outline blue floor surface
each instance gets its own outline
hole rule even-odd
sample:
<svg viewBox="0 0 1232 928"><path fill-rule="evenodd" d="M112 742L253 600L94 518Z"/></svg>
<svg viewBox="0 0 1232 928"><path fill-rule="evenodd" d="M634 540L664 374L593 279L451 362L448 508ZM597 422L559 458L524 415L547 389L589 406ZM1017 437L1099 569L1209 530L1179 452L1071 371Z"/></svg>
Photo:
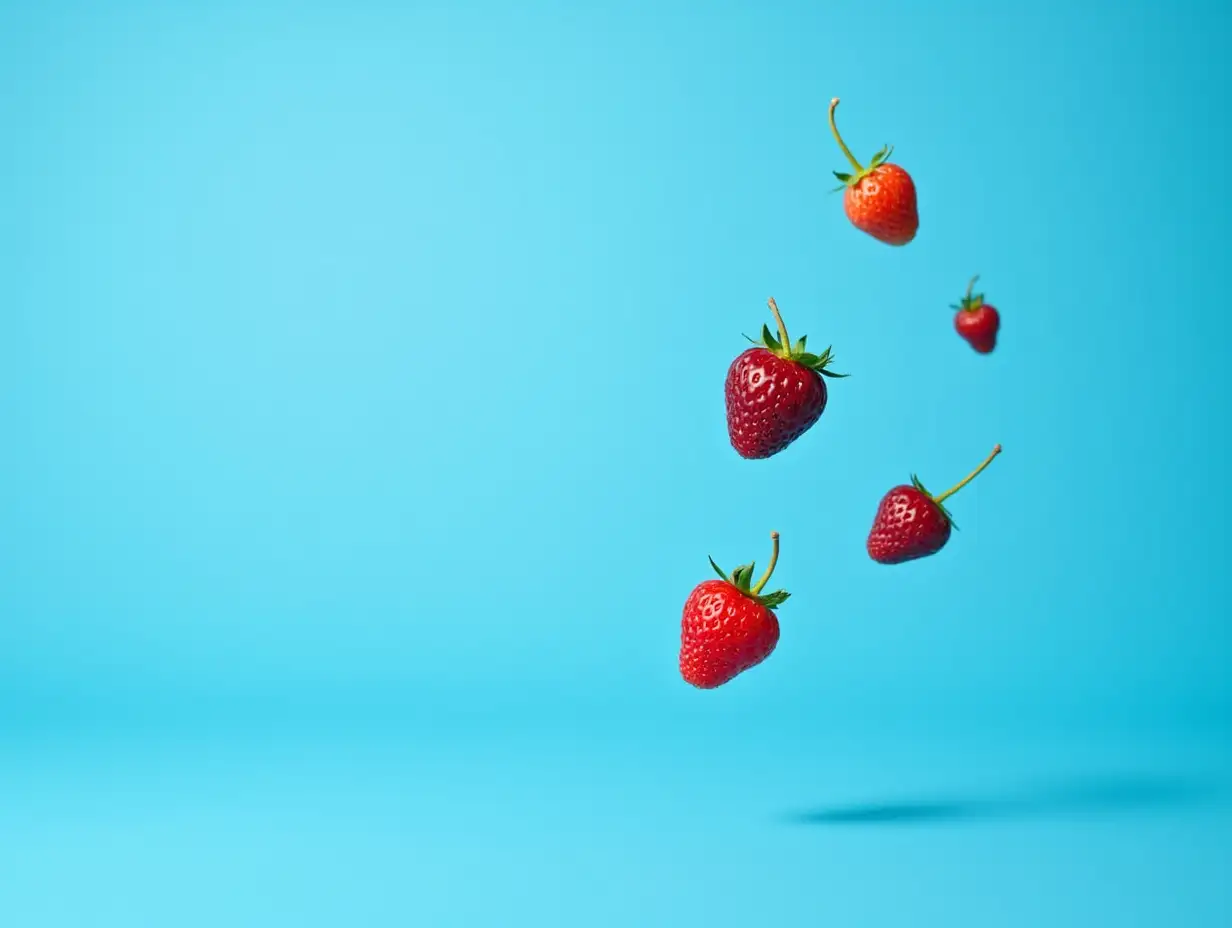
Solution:
<svg viewBox="0 0 1232 928"><path fill-rule="evenodd" d="M531 731L297 730L117 733L98 729L7 740L0 755L0 924L11 926L306 926L327 925L504 926L979 926L1140 926L1226 928L1232 919L1232 744L1221 735L1127 737L1090 734L903 739L843 736L802 738L789 732L710 732L627 727L595 731L576 726Z"/></svg>

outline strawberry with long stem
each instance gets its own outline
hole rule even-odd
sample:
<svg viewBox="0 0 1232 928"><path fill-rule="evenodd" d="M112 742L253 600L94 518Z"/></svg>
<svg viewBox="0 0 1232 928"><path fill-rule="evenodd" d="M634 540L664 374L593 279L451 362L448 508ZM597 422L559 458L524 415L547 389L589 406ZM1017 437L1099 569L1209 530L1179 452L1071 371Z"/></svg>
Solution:
<svg viewBox="0 0 1232 928"><path fill-rule="evenodd" d="M919 228L916 188L911 177L902 167L887 161L894 149L887 144L874 155L867 168L860 164L842 138L836 125L835 112L840 101L837 97L832 99L829 109L829 125L836 142L852 168L852 173L833 172L845 187L844 202L845 213L853 225L881 242L894 246L903 246L913 240Z"/></svg>
<svg viewBox="0 0 1232 928"><path fill-rule="evenodd" d="M772 550L768 567L756 584L752 583L756 563L739 566L729 576L710 558L711 566L721 579L704 581L696 586L685 603L682 616L679 668L684 680L695 687L709 689L720 686L765 660L774 650L779 640L779 625L774 610L791 595L781 590L763 593L776 566L779 554L779 533L771 532Z"/></svg>
<svg viewBox="0 0 1232 928"><path fill-rule="evenodd" d="M1001 445L997 444L985 460L973 471L953 487L938 496L931 496L916 475L912 475L912 485L899 485L887 492L880 502L866 545L869 556L878 563L892 565L932 555L941 550L949 540L954 523L943 503L973 481L1002 451Z"/></svg>

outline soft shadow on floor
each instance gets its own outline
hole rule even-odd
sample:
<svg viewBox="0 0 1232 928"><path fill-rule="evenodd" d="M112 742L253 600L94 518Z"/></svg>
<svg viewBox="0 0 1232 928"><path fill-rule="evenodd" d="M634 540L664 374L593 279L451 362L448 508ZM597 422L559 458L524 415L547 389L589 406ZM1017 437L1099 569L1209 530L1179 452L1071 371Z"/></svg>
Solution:
<svg viewBox="0 0 1232 928"><path fill-rule="evenodd" d="M832 806L799 812L786 817L792 823L830 826L859 825L959 824L965 822L1018 819L1071 818L1136 814L1199 804L1214 799L1217 791L1212 785L1179 778L1151 777L1105 777L1067 780L1007 794L956 798L934 797L915 797Z"/></svg>

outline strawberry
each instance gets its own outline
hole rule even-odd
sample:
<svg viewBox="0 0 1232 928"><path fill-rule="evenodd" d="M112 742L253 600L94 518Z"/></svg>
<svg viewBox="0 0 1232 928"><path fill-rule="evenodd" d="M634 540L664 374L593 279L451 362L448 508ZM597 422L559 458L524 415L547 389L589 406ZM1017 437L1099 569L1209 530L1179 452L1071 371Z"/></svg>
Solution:
<svg viewBox="0 0 1232 928"><path fill-rule="evenodd" d="M800 338L793 347L775 300L767 301L778 327L779 339L763 324L762 337L759 347L748 349L736 358L729 367L725 384L725 399L728 431L731 445L745 459L767 458L785 449L817 421L826 407L828 393L823 377L846 377L826 369L832 359L830 347L820 355L806 352L806 336Z"/></svg>
<svg viewBox="0 0 1232 928"><path fill-rule="evenodd" d="M956 493L982 472L1002 450L998 443L980 466L950 490L936 497L930 495L914 474L912 484L894 487L882 498L867 540L867 551L871 558L881 564L897 564L935 554L948 542L953 523L950 515L943 505L944 500Z"/></svg>
<svg viewBox="0 0 1232 928"><path fill-rule="evenodd" d="M995 349L1000 322L999 313L992 305L984 302L984 295L971 293L978 278L977 274L969 283L966 294L959 305L952 305L951 309L958 310L953 322L956 330L978 353L990 353Z"/></svg>
<svg viewBox="0 0 1232 928"><path fill-rule="evenodd" d="M768 568L754 587L749 587L755 567L753 563L739 567L728 577L711 558L710 565L722 579L704 581L695 587L684 605L682 620L679 666L683 680L698 688L711 689L725 684L741 673L761 663L773 652L779 640L780 630L774 610L791 595L781 590L762 595L763 590L775 568L779 552L779 534L771 532L772 552Z"/></svg>
<svg viewBox="0 0 1232 928"><path fill-rule="evenodd" d="M852 174L833 172L845 184L844 206L847 217L854 226L882 242L894 246L905 246L915 237L919 225L916 190L912 178L902 167L888 162L893 147L885 146L875 154L867 168L860 165L837 130L834 113L840 101L836 97L830 102L829 117L830 128L841 150L854 170Z"/></svg>

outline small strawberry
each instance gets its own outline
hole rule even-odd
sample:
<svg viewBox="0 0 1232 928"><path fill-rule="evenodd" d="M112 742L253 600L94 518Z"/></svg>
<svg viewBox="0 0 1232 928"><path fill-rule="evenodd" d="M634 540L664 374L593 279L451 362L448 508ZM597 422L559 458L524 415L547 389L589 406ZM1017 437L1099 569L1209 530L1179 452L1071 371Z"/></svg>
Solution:
<svg viewBox="0 0 1232 928"><path fill-rule="evenodd" d="M905 246L915 237L919 225L916 190L912 178L903 168L887 161L893 149L886 145L873 156L868 168L861 166L839 134L834 115L840 100L835 98L830 102L829 121L831 130L840 148L854 170L853 174L834 172L835 176L845 184L844 206L847 217L854 226L882 242L894 246Z"/></svg>
<svg viewBox="0 0 1232 928"><path fill-rule="evenodd" d="M755 565L751 563L737 568L729 577L711 559L710 564L722 579L704 581L695 587L684 605L682 620L679 666L683 679L693 686L704 689L716 688L764 661L775 650L780 634L779 625L773 610L790 597L786 591L776 591L765 595L761 593L775 568L779 552L779 534L771 532L772 552L768 568L754 587L749 588Z"/></svg>
<svg viewBox="0 0 1232 928"><path fill-rule="evenodd" d="M960 490L982 472L1002 450L998 443L980 466L950 490L936 497L930 495L916 476L912 475L912 484L894 487L881 500L867 542L867 550L871 558L881 564L897 564L935 554L946 544L951 534L952 519L942 502Z"/></svg>
<svg viewBox="0 0 1232 928"><path fill-rule="evenodd" d="M823 377L846 377L826 369L832 359L830 347L820 355L806 352L806 335L793 346L775 301L771 298L768 304L778 326L779 339L763 324L762 339L758 347L744 351L730 364L725 383L725 401L729 438L736 451L746 459L767 458L783 450L812 426L821 416L826 406L828 393Z"/></svg>
<svg viewBox="0 0 1232 928"><path fill-rule="evenodd" d="M966 294L959 305L952 305L951 309L958 310L953 322L956 330L978 353L990 353L995 349L1000 322L999 313L992 305L984 302L984 295L971 293L978 278L977 274L969 283Z"/></svg>

